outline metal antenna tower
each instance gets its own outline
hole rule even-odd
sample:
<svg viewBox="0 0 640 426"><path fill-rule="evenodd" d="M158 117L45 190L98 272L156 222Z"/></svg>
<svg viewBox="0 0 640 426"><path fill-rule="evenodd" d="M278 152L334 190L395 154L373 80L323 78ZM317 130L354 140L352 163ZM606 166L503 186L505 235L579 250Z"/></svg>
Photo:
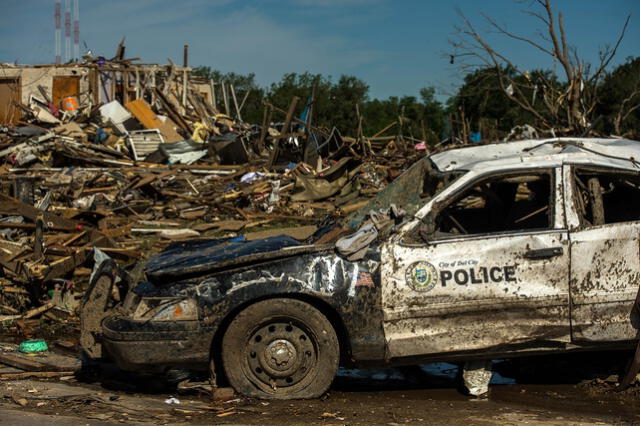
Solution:
<svg viewBox="0 0 640 426"><path fill-rule="evenodd" d="M74 0L74 57L75 61L80 61L80 45L79 47L80 39L79 14L79 0Z"/></svg>
<svg viewBox="0 0 640 426"><path fill-rule="evenodd" d="M61 0L55 0L54 14L55 24L55 64L61 64Z"/></svg>
<svg viewBox="0 0 640 426"><path fill-rule="evenodd" d="M71 29L70 0L65 0L65 64L71 60Z"/></svg>

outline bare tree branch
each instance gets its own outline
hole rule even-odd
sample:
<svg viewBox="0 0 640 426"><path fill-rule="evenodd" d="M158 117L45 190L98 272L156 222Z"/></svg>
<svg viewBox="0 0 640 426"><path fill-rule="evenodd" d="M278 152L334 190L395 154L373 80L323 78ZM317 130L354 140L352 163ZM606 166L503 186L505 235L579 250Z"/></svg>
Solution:
<svg viewBox="0 0 640 426"><path fill-rule="evenodd" d="M519 87L512 79L507 77L502 71L503 63L514 70L519 74L522 74L516 65L511 62L508 58L494 50L480 35L472 24L461 11L457 10L462 19L466 27L461 31L472 39L476 43L476 47L480 47L488 56L485 60L489 59L498 76L498 82L502 91L521 108L529 112L546 125L548 125L546 118L529 103ZM514 96L509 94L507 88L510 84L516 92L517 90L519 96ZM480 54L478 57L482 57Z"/></svg>
<svg viewBox="0 0 640 426"><path fill-rule="evenodd" d="M568 80L572 80L573 76L571 65L563 50L561 50L560 43L556 34L555 28L554 17L552 10L551 11L550 1L546 0L544 6L547 13L549 25L548 26L548 32L551 40L554 47L554 57L559 60L565 71ZM562 40L565 42L567 40Z"/></svg>
<svg viewBox="0 0 640 426"><path fill-rule="evenodd" d="M541 10L527 10L522 12L544 26L545 32L538 31L534 38L526 37L509 30L507 26L484 14L483 17L493 32L526 45L547 55L559 63L562 68L566 84L561 84L553 77L540 73L533 78L505 55L489 44L471 22L460 10L456 9L462 24L458 29L459 40L450 44L462 54L451 55L452 58L462 56L459 69L474 70L479 66L494 70L500 90L520 108L532 114L540 124L551 127L560 126L579 134L589 125L588 118L594 113L598 98L598 89L597 84L617 52L629 23L628 17L613 48L607 47L601 52L599 65L595 73L591 74L591 66L580 57L576 48L570 45L565 28L564 18L561 12L555 14L551 4L553 0L532 0L528 3ZM632 104L634 97L622 104L621 121L630 108L634 110L640 107ZM542 101L536 106L536 100L539 96Z"/></svg>
<svg viewBox="0 0 640 426"><path fill-rule="evenodd" d="M510 32L505 28L500 25L489 17L483 14L483 15L490 25L495 28L498 32L511 38L528 44L536 48L549 55L553 55L553 52L549 50L543 46L535 42L534 41Z"/></svg>
<svg viewBox="0 0 640 426"><path fill-rule="evenodd" d="M549 26L549 22L547 18L546 18L542 15L536 12L530 11L523 11L523 13L534 17L540 20L545 26Z"/></svg>
<svg viewBox="0 0 640 426"><path fill-rule="evenodd" d="M626 19L617 41L612 49L606 49L601 56L600 65L598 69L589 80L590 83L597 81L599 77L604 71L608 66L613 58L616 54L619 47L623 39L631 17L630 13Z"/></svg>
<svg viewBox="0 0 640 426"><path fill-rule="evenodd" d="M640 79L637 79L633 89L629 95L622 102L619 110L614 120L614 129L617 134L621 134L622 122L626 120L629 116L632 113L640 107L640 99L639 99L625 111L626 105L632 101L636 97L640 97Z"/></svg>

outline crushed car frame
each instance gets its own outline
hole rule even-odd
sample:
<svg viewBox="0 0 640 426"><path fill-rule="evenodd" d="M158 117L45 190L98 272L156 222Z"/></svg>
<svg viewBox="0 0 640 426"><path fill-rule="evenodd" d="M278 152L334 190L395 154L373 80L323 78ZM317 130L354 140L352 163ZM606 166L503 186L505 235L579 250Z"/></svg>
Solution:
<svg viewBox="0 0 640 426"><path fill-rule="evenodd" d="M358 231L332 245L304 245L286 236L254 241L201 240L175 243L147 263L145 282L134 284L111 260L100 261L82 305L82 345L91 358L112 357L122 369L210 368L215 380L226 379L238 392L261 398L305 398L319 396L328 389L340 364L353 366L406 364L434 360L489 359L527 353L631 347L637 338L638 320L632 310L640 282L640 167L640 142L621 139L554 138L460 148L437 153L416 163L360 212L349 217L349 225Z"/></svg>

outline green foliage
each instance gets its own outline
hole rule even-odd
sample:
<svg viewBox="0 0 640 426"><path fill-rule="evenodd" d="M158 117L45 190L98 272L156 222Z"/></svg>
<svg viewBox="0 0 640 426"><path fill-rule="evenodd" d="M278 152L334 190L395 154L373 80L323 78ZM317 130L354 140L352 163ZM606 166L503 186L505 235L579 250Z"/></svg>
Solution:
<svg viewBox="0 0 640 426"><path fill-rule="evenodd" d="M320 74L304 73L288 73L267 88L262 88L256 83L254 74L222 73L209 67L196 67L193 74L234 85L239 104L247 92L249 94L241 114L246 122L261 124L265 100L286 111L293 96L301 97L295 115L300 115L313 92L315 97L313 125L330 128L336 126L343 135L357 136L358 120L356 110L357 104L363 119L363 133L367 136L373 135L391 123L398 123L400 115L404 117L401 128L395 126L387 131L385 135L401 134L435 144L444 138L449 114L460 120L463 115L469 131L481 131L485 140L502 139L514 126L528 124L543 129L547 123L558 124L551 109L566 90L566 83L559 82L557 77L550 70L534 70L521 76L507 68L500 70L512 80L517 91L530 102L538 116L520 106L506 95L500 85L495 68L478 69L467 74L457 93L447 101L446 106L436 100L434 87L421 88L418 96L390 97L386 99L369 99L369 85L355 76L343 75L336 81ZM629 58L626 62L609 73L601 85L591 90L599 96L595 116L603 115L603 119L597 129L606 134L616 133L616 122L620 133L639 137L640 117L640 58ZM272 122L284 121L283 114L274 112ZM218 110L223 110L222 97L218 93Z"/></svg>
<svg viewBox="0 0 640 426"><path fill-rule="evenodd" d="M298 105L297 114L301 113L313 92L315 101L314 106L314 124L330 128L335 126L344 134L354 135L357 128L357 117L355 105L363 103L367 99L368 86L361 80L352 76L341 76L337 83L333 83L330 77L326 78L318 74L303 73L303 74L290 73L284 75L280 81L272 84L267 96L268 102L286 110L293 96L299 96L301 100Z"/></svg>
<svg viewBox="0 0 640 426"><path fill-rule="evenodd" d="M420 90L420 95L423 107L423 115L424 125L426 128L428 140L439 142L442 138L445 130L446 112L444 106L440 102L435 99L435 88L431 87L427 87Z"/></svg>
<svg viewBox="0 0 640 426"><path fill-rule="evenodd" d="M365 104L363 114L365 118L364 129L365 135L373 135L392 122L398 122L401 114L404 118L402 128L390 130L390 135L401 131L403 135L426 141L433 144L439 142L443 136L446 113L442 104L435 99L435 88L429 87L420 90L421 99L411 96L407 96L400 98L393 96L385 100L379 100L375 99Z"/></svg>
<svg viewBox="0 0 640 426"><path fill-rule="evenodd" d="M629 57L625 63L619 66L606 76L599 90L600 95L598 105L596 109L597 115L604 117L598 129L607 134L615 134L628 136L634 138L640 138L640 57Z"/></svg>
<svg viewBox="0 0 640 426"><path fill-rule="evenodd" d="M335 82L330 77L309 73L287 73L277 82L272 83L268 89L261 88L255 83L255 74L242 75L234 73L222 73L209 67L202 66L194 69L193 74L209 79L234 85L239 103L248 90L250 94L242 111L243 120L252 123L262 123L263 99L284 110L287 110L293 96L301 97L296 112L296 117L301 114L312 93L315 99L313 125L331 128L335 126L344 135L356 136L358 127L357 104L363 117L363 134L371 136L392 122L398 122L399 117L404 111L403 134L435 143L441 140L445 121L445 111L443 105L435 99L435 89L431 87L420 90L420 98L406 96L402 98L392 97L385 100L369 99L369 86L363 81L355 76L343 75ZM284 121L284 115L275 112L272 118L273 122ZM221 97L218 93L218 109L223 110ZM387 134L395 134L399 131L395 127Z"/></svg>
<svg viewBox="0 0 640 426"><path fill-rule="evenodd" d="M512 69L506 68L500 70L503 75L513 82L513 90L518 92L523 98L527 99L539 116L521 107L503 91L496 68L482 68L471 72L465 76L463 85L459 89L456 95L448 100L449 112L463 116L468 123L471 131L482 131L484 139L497 139L506 135L515 126L527 124L540 128L545 128L545 123L553 123L554 119L547 104L554 105L554 100L565 87L550 70L535 70L525 75L520 75ZM548 90L554 93L545 93L545 86Z"/></svg>
<svg viewBox="0 0 640 426"><path fill-rule="evenodd" d="M296 115L299 116L304 108L315 87L315 99L313 125L321 125L330 126L327 119L326 112L331 104L330 99L330 95L332 84L330 78L326 78L319 74L312 74L307 72L302 74L290 73L284 75L280 81L272 84L266 96L267 100L274 105L282 109L287 110L293 96L301 97L297 108ZM284 121L284 116L275 112L272 121Z"/></svg>
<svg viewBox="0 0 640 426"><path fill-rule="evenodd" d="M361 80L355 77L343 75L336 84L333 85L330 92L330 105L325 112L327 121L333 123L340 131L350 135L357 135L358 121L356 109L357 104L361 110L363 103L367 102L369 86Z"/></svg>

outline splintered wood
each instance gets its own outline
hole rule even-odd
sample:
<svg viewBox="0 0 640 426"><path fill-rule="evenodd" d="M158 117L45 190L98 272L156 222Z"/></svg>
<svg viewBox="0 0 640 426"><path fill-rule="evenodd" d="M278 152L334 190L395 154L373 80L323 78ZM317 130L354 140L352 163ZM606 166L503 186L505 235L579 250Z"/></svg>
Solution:
<svg viewBox="0 0 640 426"><path fill-rule="evenodd" d="M124 48L122 44L116 57L99 65L96 61L59 67L72 74L81 71L89 80L86 93L76 95L77 111L63 113L50 102L56 97L41 86L28 105L20 105L22 120L12 127L0 127L0 320L39 318L65 312L72 317L88 284L97 248L128 270L174 241L192 238L222 238L241 237L251 240L286 234L305 244L314 243L316 231L335 226L336 222L366 205L394 177L425 153L397 148L391 139L376 153L359 138L342 137L337 129L319 128L296 117L303 106L295 96L286 110L266 102L263 126L253 126L242 121L242 109L248 94L236 93L233 86L202 79L191 74L189 68L135 64L135 59L123 59ZM225 114L220 114L215 100L225 100ZM338 232L322 232L324 243ZM284 119L284 126L273 125L271 120ZM372 139L380 138L390 125Z"/></svg>

